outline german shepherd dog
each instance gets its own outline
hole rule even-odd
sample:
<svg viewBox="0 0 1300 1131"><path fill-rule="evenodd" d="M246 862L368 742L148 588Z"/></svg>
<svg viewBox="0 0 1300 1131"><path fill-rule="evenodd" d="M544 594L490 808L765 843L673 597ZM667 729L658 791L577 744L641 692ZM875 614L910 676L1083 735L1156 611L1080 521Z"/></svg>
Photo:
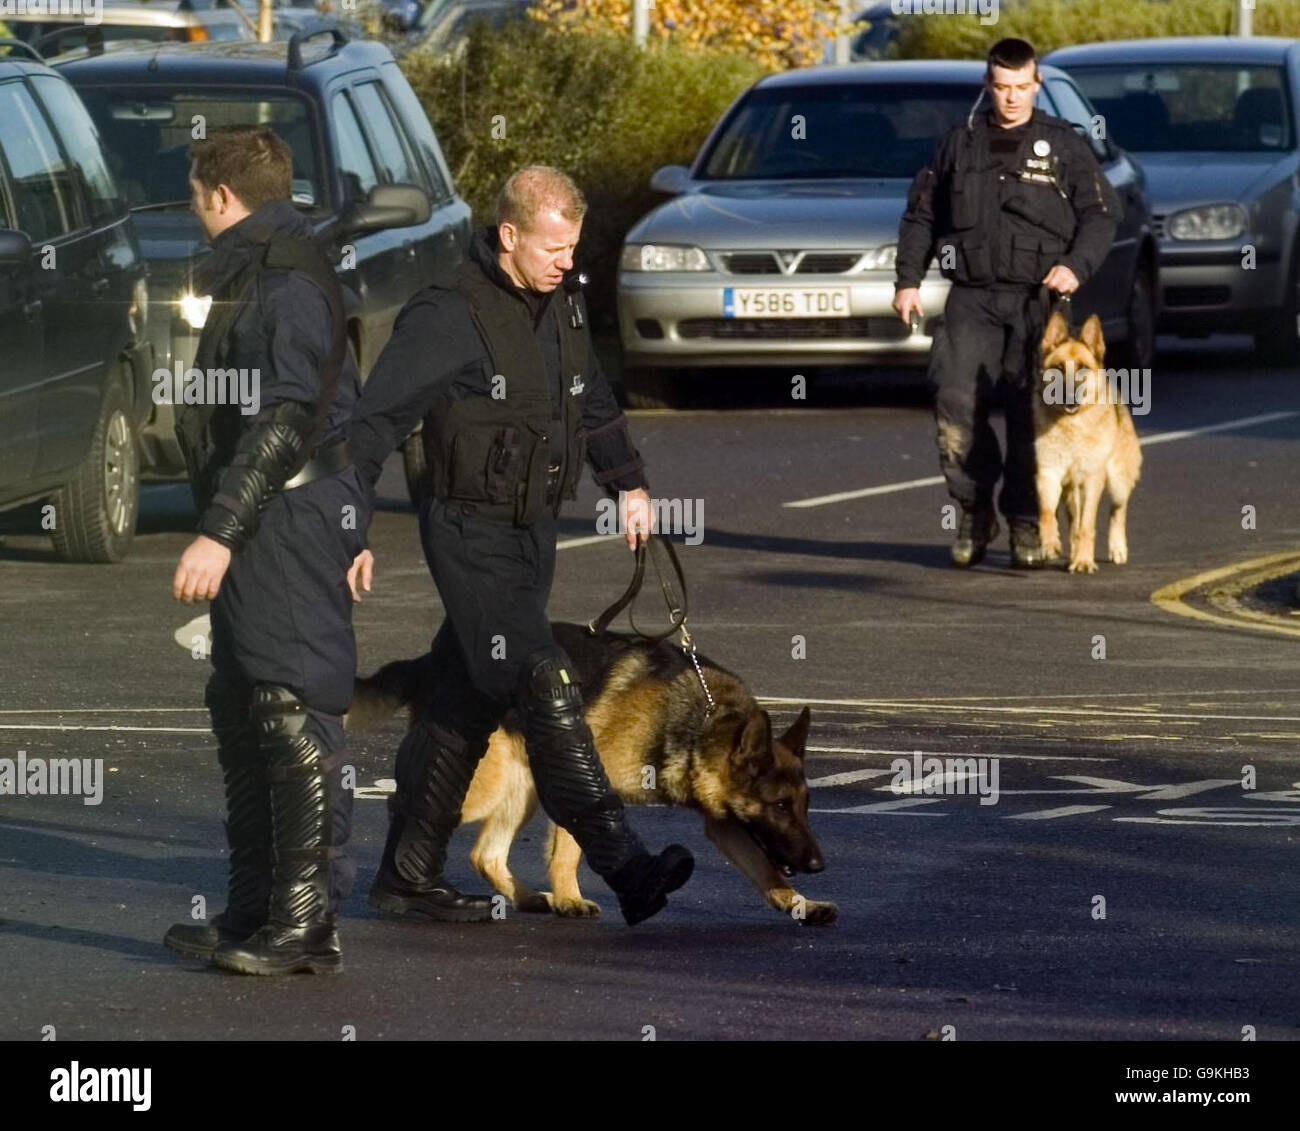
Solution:
<svg viewBox="0 0 1300 1131"><path fill-rule="evenodd" d="M816 873L824 869L821 850L809 826L804 759L810 712L807 706L784 734L774 738L770 719L738 677L702 656L697 657L716 707L706 718L707 701L697 673L680 648L609 631L593 637L579 625L556 623L553 632L579 673L586 699L586 717L610 782L625 804L678 804L702 812L706 835L761 893L769 906L806 924L827 925L837 918L836 904L805 899L786 881L797 872ZM538 893L513 876L507 862L514 836L534 814L538 800L516 713L512 711L494 733L472 780L462 808L462 822L483 822L470 862L481 875L520 910L578 917L599 915L599 906L581 894L576 877L581 851L569 833L552 824L544 849L552 890ZM420 714L437 674L428 656L388 664L368 679L357 680L347 727L356 732L404 706L413 722Z"/></svg>
<svg viewBox="0 0 1300 1131"><path fill-rule="evenodd" d="M1111 505L1108 532L1109 560L1120 565L1128 561L1126 518L1129 499L1140 475L1142 457L1130 408L1116 396L1103 371L1105 346L1101 324L1095 313L1086 320L1077 338L1071 337L1066 321L1058 311L1049 318L1041 345L1042 383L1033 403L1040 533L1043 554L1049 559L1059 556L1062 546L1056 511L1063 492L1070 523L1069 572L1096 573L1095 553L1097 519L1103 487L1108 493ZM1049 395L1049 387L1063 376L1073 374L1073 387L1065 397Z"/></svg>

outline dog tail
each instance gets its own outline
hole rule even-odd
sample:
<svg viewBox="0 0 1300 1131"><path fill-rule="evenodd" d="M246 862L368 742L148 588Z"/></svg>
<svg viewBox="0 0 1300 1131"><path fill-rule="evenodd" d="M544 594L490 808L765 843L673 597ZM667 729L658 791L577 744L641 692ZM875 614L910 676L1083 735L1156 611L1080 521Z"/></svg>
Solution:
<svg viewBox="0 0 1300 1131"><path fill-rule="evenodd" d="M385 665L369 677L355 679L354 693L347 717L347 730L352 731L363 731L381 723L403 708L412 708L419 702L421 691L431 676L431 655L427 653L419 658L392 662Z"/></svg>

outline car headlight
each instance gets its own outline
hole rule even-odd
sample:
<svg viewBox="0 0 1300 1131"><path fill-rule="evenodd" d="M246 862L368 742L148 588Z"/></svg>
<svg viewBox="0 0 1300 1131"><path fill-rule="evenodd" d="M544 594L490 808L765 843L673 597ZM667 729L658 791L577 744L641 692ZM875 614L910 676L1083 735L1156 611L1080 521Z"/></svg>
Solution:
<svg viewBox="0 0 1300 1131"><path fill-rule="evenodd" d="M897 249L897 244L891 244L869 251L861 261L861 269L868 270L891 270L895 268Z"/></svg>
<svg viewBox="0 0 1300 1131"><path fill-rule="evenodd" d="M196 330L201 330L205 324L212 301L212 295L197 296L190 292L186 292L178 299L176 304L179 310L181 317L187 325Z"/></svg>
<svg viewBox="0 0 1300 1131"><path fill-rule="evenodd" d="M1248 221L1246 210L1239 205L1234 203L1197 207L1174 213L1167 222L1166 230L1171 238L1182 240L1224 240L1237 238L1246 231Z"/></svg>
<svg viewBox="0 0 1300 1131"><path fill-rule="evenodd" d="M143 338L147 323L148 305L148 286L145 278L141 277L136 282L133 288L131 305L128 309L128 320L131 333L134 339L139 340Z"/></svg>
<svg viewBox="0 0 1300 1131"><path fill-rule="evenodd" d="M624 245L620 260L620 268L629 271L710 271L710 265L704 252L699 247L667 244L643 244L635 243Z"/></svg>

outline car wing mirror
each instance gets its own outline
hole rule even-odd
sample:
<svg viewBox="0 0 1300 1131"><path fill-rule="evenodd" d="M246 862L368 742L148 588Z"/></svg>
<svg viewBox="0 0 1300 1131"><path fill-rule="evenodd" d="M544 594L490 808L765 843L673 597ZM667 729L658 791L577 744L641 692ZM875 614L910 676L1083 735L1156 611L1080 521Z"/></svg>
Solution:
<svg viewBox="0 0 1300 1131"><path fill-rule="evenodd" d="M29 262L32 254L32 245L28 236L20 231L9 229L0 229L0 266L12 266L19 265Z"/></svg>
<svg viewBox="0 0 1300 1131"><path fill-rule="evenodd" d="M683 165L668 165L660 168L652 175L648 186L653 190L671 195L678 195L684 191L690 180L689 170Z"/></svg>
<svg viewBox="0 0 1300 1131"><path fill-rule="evenodd" d="M395 184L373 186L365 200L355 204L349 213L345 225L346 231L351 234L384 229L419 225L428 221L432 213L432 206L427 193L415 185Z"/></svg>

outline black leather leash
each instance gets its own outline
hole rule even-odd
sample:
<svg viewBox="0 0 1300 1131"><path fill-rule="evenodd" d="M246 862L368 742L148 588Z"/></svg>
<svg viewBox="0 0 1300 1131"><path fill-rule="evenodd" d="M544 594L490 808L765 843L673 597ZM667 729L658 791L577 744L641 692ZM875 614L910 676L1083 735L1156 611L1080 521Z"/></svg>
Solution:
<svg viewBox="0 0 1300 1131"><path fill-rule="evenodd" d="M605 631L613 620L626 608L634 635L652 643L662 641L675 632L680 634L680 645L694 666L708 702L706 717L712 714L716 706L698 661L695 644L686 626L688 611L688 598L684 573L674 547L670 541L651 534L636 547L633 577L623 595L587 626L588 635L596 636ZM634 615L635 601L643 586L647 556L653 558L652 545L655 541L661 546L669 559L681 593L680 601L656 560L655 566L669 615L670 626L662 632L652 634L643 631L636 625Z"/></svg>

